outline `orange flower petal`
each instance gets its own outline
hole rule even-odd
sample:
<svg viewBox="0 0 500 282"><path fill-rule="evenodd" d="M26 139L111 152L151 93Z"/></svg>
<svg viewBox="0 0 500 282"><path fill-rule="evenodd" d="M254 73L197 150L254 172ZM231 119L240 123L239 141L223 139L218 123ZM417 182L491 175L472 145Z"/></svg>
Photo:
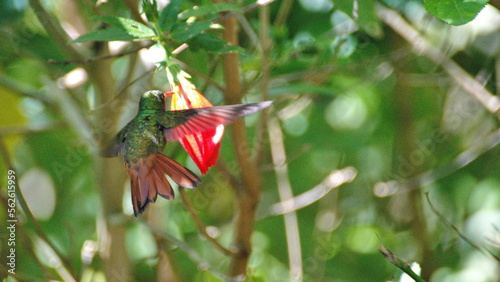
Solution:
<svg viewBox="0 0 500 282"><path fill-rule="evenodd" d="M224 125L218 125L220 126L195 134L186 136L180 140L181 144L193 160L200 170L201 174L206 174L209 168L217 163L221 141L224 129ZM179 110L213 106L199 91L189 85L184 85L179 83L172 96L171 109L174 110Z"/></svg>

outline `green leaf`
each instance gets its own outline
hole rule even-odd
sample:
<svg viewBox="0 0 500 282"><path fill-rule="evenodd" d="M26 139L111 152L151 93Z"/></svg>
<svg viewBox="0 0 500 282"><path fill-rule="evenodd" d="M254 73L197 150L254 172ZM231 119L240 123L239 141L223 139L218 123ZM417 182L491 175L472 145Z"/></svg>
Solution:
<svg viewBox="0 0 500 282"><path fill-rule="evenodd" d="M171 37L175 40L179 41L180 42L184 42L191 39L196 36L209 29L211 24L209 22L203 21L199 21L197 22L189 23L189 24L184 22L175 24L173 28L172 27Z"/></svg>
<svg viewBox="0 0 500 282"><path fill-rule="evenodd" d="M180 11L180 7L182 0L171 0L169 4L161 11L160 16L159 22L159 26L162 32L168 31L172 30L171 29L174 25L176 23L177 17Z"/></svg>
<svg viewBox="0 0 500 282"><path fill-rule="evenodd" d="M106 29L93 31L83 35L69 43L81 43L91 41L130 41L136 39L136 38L128 33L121 29L115 28L110 28Z"/></svg>
<svg viewBox="0 0 500 282"><path fill-rule="evenodd" d="M237 6L233 4L229 3L213 3L205 5L198 7L194 7L179 14L179 18L182 19L186 19L190 17L197 17L204 16L208 14L213 14L225 11L240 12L241 12L241 9Z"/></svg>
<svg viewBox="0 0 500 282"><path fill-rule="evenodd" d="M143 13L145 14L148 21L148 22L153 23L157 23L159 16L158 11L157 4L156 0L143 0L141 5Z"/></svg>
<svg viewBox="0 0 500 282"><path fill-rule="evenodd" d="M108 16L99 17L102 21L114 26L120 29L125 31L132 36L138 39L143 38L150 38L156 36L154 30L143 24L131 19L119 17Z"/></svg>
<svg viewBox="0 0 500 282"><path fill-rule="evenodd" d="M98 17L102 21L114 26L115 27L106 29L93 31L88 33L81 36L75 40L71 41L71 43L79 43L91 41L129 41L139 39L148 39L152 38L156 35L154 31L150 28L145 25L133 20L125 18L108 16Z"/></svg>
<svg viewBox="0 0 500 282"><path fill-rule="evenodd" d="M238 46L231 46L225 41L209 34L200 34L192 39L189 43L195 47L199 47L207 51L213 52L221 54L226 53L232 53L237 52L239 53L244 52L244 49Z"/></svg>
<svg viewBox="0 0 500 282"><path fill-rule="evenodd" d="M462 25L467 23L471 21L475 18L488 2L488 0L425 0L424 5L427 11L445 22L452 25Z"/></svg>

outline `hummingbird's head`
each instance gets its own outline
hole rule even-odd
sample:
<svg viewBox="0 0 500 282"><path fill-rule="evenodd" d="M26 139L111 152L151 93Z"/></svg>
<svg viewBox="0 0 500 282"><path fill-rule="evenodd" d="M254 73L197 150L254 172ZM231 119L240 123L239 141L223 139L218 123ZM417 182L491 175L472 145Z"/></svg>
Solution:
<svg viewBox="0 0 500 282"><path fill-rule="evenodd" d="M141 98L139 104L139 110L164 110L165 108L165 99L163 91L157 90L152 90L144 93Z"/></svg>

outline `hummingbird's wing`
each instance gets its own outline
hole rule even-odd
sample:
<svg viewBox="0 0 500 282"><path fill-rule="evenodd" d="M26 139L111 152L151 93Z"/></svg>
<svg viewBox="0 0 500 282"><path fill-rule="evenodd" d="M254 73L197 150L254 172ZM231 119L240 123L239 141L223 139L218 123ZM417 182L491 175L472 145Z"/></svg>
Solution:
<svg viewBox="0 0 500 282"><path fill-rule="evenodd" d="M228 124L233 122L237 119L244 116L249 115L269 106L273 101L266 101L265 102L209 107L175 111L167 111L159 118L159 122L164 128L164 134L167 141L175 141L187 135L191 135L197 133L222 125Z"/></svg>
<svg viewBox="0 0 500 282"><path fill-rule="evenodd" d="M125 153L125 144L126 132L126 127L123 128L123 129L119 131L114 139L103 149L102 149L100 153L102 157L114 157L122 155Z"/></svg>

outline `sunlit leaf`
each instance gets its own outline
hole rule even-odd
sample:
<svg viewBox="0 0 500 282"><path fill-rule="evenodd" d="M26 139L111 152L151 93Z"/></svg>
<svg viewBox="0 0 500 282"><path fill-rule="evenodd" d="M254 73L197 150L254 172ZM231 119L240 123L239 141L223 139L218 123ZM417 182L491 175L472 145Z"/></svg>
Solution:
<svg viewBox="0 0 500 282"><path fill-rule="evenodd" d="M75 40L71 41L71 43L81 43L91 41L129 41L139 39L148 39L153 37L157 34L150 28L140 23L130 19L118 17L105 16L103 17L99 17L99 19L106 23L114 26L115 27L90 32L81 36Z"/></svg>
<svg viewBox="0 0 500 282"><path fill-rule="evenodd" d="M438 18L444 21L449 24L454 25L462 25L467 23L473 20L485 6L489 2L486 0L425 0L424 3L426 10Z"/></svg>
<svg viewBox="0 0 500 282"><path fill-rule="evenodd" d="M99 19L119 29L123 30L132 36L136 38L149 38L155 36L155 32L152 29L145 25L136 21L127 18L107 16L102 16L104 17L99 17Z"/></svg>

